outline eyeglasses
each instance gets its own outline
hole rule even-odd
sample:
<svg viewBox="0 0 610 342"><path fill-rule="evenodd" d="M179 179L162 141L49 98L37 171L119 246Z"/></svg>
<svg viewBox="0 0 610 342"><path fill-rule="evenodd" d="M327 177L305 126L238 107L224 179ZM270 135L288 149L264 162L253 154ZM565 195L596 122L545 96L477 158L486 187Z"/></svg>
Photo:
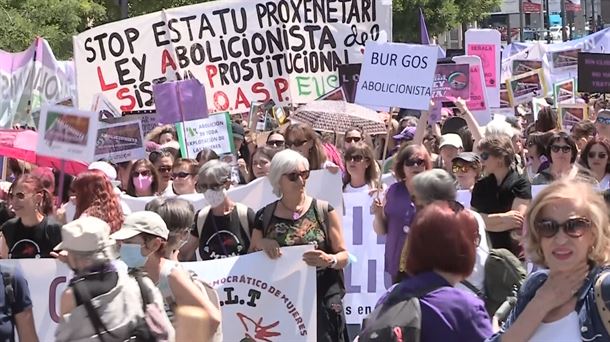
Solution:
<svg viewBox="0 0 610 342"><path fill-rule="evenodd" d="M363 139L360 137L345 137L345 142L350 143L356 143L361 141Z"/></svg>
<svg viewBox="0 0 610 342"><path fill-rule="evenodd" d="M16 198L20 200L21 200L25 199L26 195L24 193L20 192L16 193L9 193L8 195L9 199L12 199Z"/></svg>
<svg viewBox="0 0 610 342"><path fill-rule="evenodd" d="M171 172L172 168L169 166L162 166L157 169L159 173L167 173Z"/></svg>
<svg viewBox="0 0 610 342"><path fill-rule="evenodd" d="M191 173L183 172L179 172L177 173L173 173L171 174L172 178L176 179L177 178L185 178L192 175Z"/></svg>
<svg viewBox="0 0 610 342"><path fill-rule="evenodd" d="M354 162L359 163L363 161L364 160L368 160L368 158L363 157L365 156L358 155L354 155L356 156L346 156L345 159L346 162Z"/></svg>
<svg viewBox="0 0 610 342"><path fill-rule="evenodd" d="M309 178L310 172L311 171L307 170L305 171L297 172L293 172L285 174L284 174L288 179L288 180L292 182L296 182L299 178L303 178L301 179L306 180Z"/></svg>
<svg viewBox="0 0 610 342"><path fill-rule="evenodd" d="M141 176L146 177L151 175L151 171L149 170L143 170L141 171L133 171L132 173L132 177L137 177L141 175Z"/></svg>
<svg viewBox="0 0 610 342"><path fill-rule="evenodd" d="M552 145L551 147L551 151L555 153L557 153L561 150L562 153L568 153L573 149L568 145Z"/></svg>
<svg viewBox="0 0 610 342"><path fill-rule="evenodd" d="M604 125L610 125L610 117L597 117L596 122Z"/></svg>
<svg viewBox="0 0 610 342"><path fill-rule="evenodd" d="M480 156L481 160L485 161L489 159L490 155L490 153L485 151L480 154Z"/></svg>
<svg viewBox="0 0 610 342"><path fill-rule="evenodd" d="M592 159L593 158L604 159L609 155L605 152L601 152L595 153L597 152L591 152L591 150L588 154L588 158Z"/></svg>
<svg viewBox="0 0 610 342"><path fill-rule="evenodd" d="M266 145L270 147L274 147L276 148L283 147L285 145L285 141L277 140L271 140L266 142Z"/></svg>
<svg viewBox="0 0 610 342"><path fill-rule="evenodd" d="M404 161L404 166L408 167L419 166L424 165L425 161L424 159L412 159L414 160L409 159Z"/></svg>
<svg viewBox="0 0 610 342"><path fill-rule="evenodd" d="M452 171L453 173L457 173L460 172L465 173L469 171L470 167L467 165L454 164L452 167Z"/></svg>
<svg viewBox="0 0 610 342"><path fill-rule="evenodd" d="M302 146L308 142L308 140L304 140L300 141L287 141L286 140L285 145L289 148L295 147L298 148Z"/></svg>
<svg viewBox="0 0 610 342"><path fill-rule="evenodd" d="M585 232L585 231L591 227L591 222L589 219L582 217L573 217L562 223L561 224L554 220L549 219L545 219L535 222L535 228L540 236L546 238L552 238L558 233L560 229L563 229L564 233L569 236L573 238L577 238L582 236Z"/></svg>

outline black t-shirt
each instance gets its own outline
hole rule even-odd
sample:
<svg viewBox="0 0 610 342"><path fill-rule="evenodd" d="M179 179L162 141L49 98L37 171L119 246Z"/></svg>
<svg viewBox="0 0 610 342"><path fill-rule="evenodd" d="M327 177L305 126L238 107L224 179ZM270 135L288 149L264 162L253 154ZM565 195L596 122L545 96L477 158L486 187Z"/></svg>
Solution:
<svg viewBox="0 0 610 342"><path fill-rule="evenodd" d="M495 176L492 174L478 181L473 188L471 202L471 207L476 209L477 212L485 214L495 214L508 212L512 209L512 205L515 198L528 199L532 199L531 190L531 185L527 179L511 169L500 185L498 186ZM519 254L519 249L513 240L510 235L510 230L503 232L488 232L492 248L505 248L511 250L514 254Z"/></svg>
<svg viewBox="0 0 610 342"><path fill-rule="evenodd" d="M39 224L33 227L27 227L23 225L20 218L15 218L8 221L2 226L2 232L5 238L9 251L9 258L13 259L26 258L51 258L50 254L57 245L62 241L61 232L61 224L46 216Z"/></svg>
<svg viewBox="0 0 610 342"><path fill-rule="evenodd" d="M202 260L218 259L246 254L250 245L250 231L254 224L254 218L255 214L253 210L248 208L247 215L247 219L249 227L242 227L236 206L230 214L222 216L214 216L210 210L203 226L201 238L199 236L197 226L197 221L191 232L192 235L199 238L199 244L198 253ZM196 215L196 221L199 215L198 211Z"/></svg>

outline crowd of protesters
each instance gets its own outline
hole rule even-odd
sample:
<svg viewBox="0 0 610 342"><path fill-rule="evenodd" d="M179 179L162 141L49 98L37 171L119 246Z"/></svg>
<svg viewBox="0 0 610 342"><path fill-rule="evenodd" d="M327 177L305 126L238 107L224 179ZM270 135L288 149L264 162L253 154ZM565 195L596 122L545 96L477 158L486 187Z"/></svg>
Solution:
<svg viewBox="0 0 610 342"><path fill-rule="evenodd" d="M397 292L412 293L434 288L420 297L422 317L421 341L609 341L610 336L595 298L610 290L610 280L604 280L610 260L610 234L607 205L610 183L610 113L603 98L589 99L592 117L568 129L562 128L553 106L544 107L536 116L518 111L517 117L496 118L482 128L461 99L453 110L443 109L440 122L429 122L430 113L397 112L387 120L388 135L370 136L358 126L328 137L306 124L293 122L271 132L253 132L239 119L230 125L236 149L230 164L211 150L203 149L194 160L181 157L174 127L161 125L146 137L147 158L114 164L104 160L91 163L88 170L74 177L9 158L7 181L2 184L0 257L7 259L55 257L66 263L75 274L61 298L61 321L55 337L61 341L87 340L101 334L109 341L126 339L142 322L146 306L125 305L139 300L142 291L156 309L160 331L154 331L158 340L174 340L174 318L178 306L196 306L208 313L209 340L222 341L220 308L215 290L181 267L179 261L209 260L262 251L272 260L282 257L281 247L312 244L317 248L303 255L303 260L317 270L317 341L346 341L354 338L347 328L342 302L345 291L342 270L351 261L343 235L342 219L331 205L306 193L306 184L312 170L342 174L344 193L362 192L371 196L374 232L386 236L384 269L395 284L377 304L384 307ZM504 250L529 274L509 303L508 315L502 316L489 309L487 258L496 250ZM22 274L15 272L16 300L11 311L14 317L0 321L0 335L4 338L16 330L21 341L36 341L32 312L32 302ZM228 197L228 190L265 177L279 199L257 211ZM142 212L132 212L123 200L125 196L154 198ZM208 204L201 209L179 196L201 193ZM458 192L470 193L466 208L456 200ZM386 186L381 181L381 173L391 173L395 181ZM532 186L546 185L535 197ZM98 300L96 308L89 306L92 299Z"/></svg>

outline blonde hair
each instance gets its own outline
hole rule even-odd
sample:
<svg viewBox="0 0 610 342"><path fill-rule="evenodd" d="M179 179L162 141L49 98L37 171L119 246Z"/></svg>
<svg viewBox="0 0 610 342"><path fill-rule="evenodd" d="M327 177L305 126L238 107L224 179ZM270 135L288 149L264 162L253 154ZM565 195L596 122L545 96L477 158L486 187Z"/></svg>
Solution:
<svg viewBox="0 0 610 342"><path fill-rule="evenodd" d="M537 220L541 212L545 207L553 202L560 200L570 200L579 210L584 211L585 217L591 221L591 231L594 237L593 249L588 253L588 259L592 261L597 265L605 265L609 263L610 259L610 238L609 217L607 213L607 208L603 197L597 193L591 184L576 180L563 179L554 182L543 189L536 197L530 205L526 214L526 219L528 227L523 238L525 250L528 257L535 263L546 266L546 262L541 246L541 239L534 227Z"/></svg>

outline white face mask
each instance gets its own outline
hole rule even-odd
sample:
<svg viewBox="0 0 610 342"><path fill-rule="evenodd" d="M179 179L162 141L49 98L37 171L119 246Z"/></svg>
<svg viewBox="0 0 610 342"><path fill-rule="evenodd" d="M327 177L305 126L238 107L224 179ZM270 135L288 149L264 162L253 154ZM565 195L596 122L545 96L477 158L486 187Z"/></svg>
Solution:
<svg viewBox="0 0 610 342"><path fill-rule="evenodd" d="M209 189L204 192L204 197L208 204L213 208L217 207L223 203L226 196L226 189L222 188L224 189L217 190L213 190Z"/></svg>

